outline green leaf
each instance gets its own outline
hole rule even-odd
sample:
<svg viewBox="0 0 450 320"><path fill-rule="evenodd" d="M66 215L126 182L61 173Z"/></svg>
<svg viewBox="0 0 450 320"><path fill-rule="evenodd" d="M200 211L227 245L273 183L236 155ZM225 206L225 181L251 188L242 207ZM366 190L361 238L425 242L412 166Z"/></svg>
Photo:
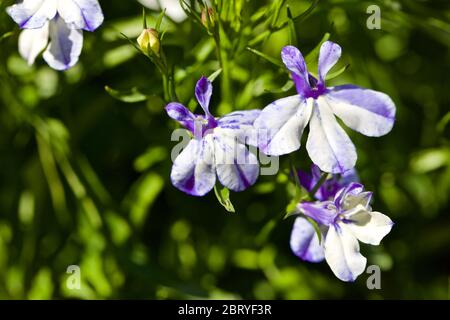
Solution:
<svg viewBox="0 0 450 320"><path fill-rule="evenodd" d="M121 91L113 89L109 86L105 86L105 89L107 93L108 93L114 98L123 102L130 103L134 103L146 101L148 98L148 96L140 92L137 88L133 88L129 90Z"/></svg>
<svg viewBox="0 0 450 320"><path fill-rule="evenodd" d="M164 18L166 9L164 9L160 14L158 17L157 22L156 20L155 28L159 34L161 31L161 26L163 19Z"/></svg>
<svg viewBox="0 0 450 320"><path fill-rule="evenodd" d="M290 45L296 46L297 44L297 36L296 32L295 25L290 8L287 6L288 25L288 31L289 41Z"/></svg>
<svg viewBox="0 0 450 320"><path fill-rule="evenodd" d="M277 223L277 219L273 218L266 223L257 236L256 235L255 241L257 245L262 245L268 238L271 233L275 227Z"/></svg>
<svg viewBox="0 0 450 320"><path fill-rule="evenodd" d="M247 47L247 50L253 53L258 56L259 56L275 65L279 67L284 68L284 67L280 61L261 52L253 48L249 47Z"/></svg>
<svg viewBox="0 0 450 320"><path fill-rule="evenodd" d="M437 130L442 133L443 131L444 133L445 128L450 121L450 112L447 112L444 117L440 120L437 126Z"/></svg>
<svg viewBox="0 0 450 320"><path fill-rule="evenodd" d="M317 235L319 240L319 244L321 244L322 240L322 236L321 231L316 221L315 222L312 218L305 216L305 217L312 225Z"/></svg>
<svg viewBox="0 0 450 320"><path fill-rule="evenodd" d="M305 19L310 15L317 5L319 1L320 0L314 0L314 1L307 10L297 16L292 18L292 21L297 23ZM278 31L284 28L288 25L289 21L287 21L282 24L274 29L274 31Z"/></svg>
<svg viewBox="0 0 450 320"><path fill-rule="evenodd" d="M221 68L219 69L213 73L208 77L208 80L212 82L222 73L222 69Z"/></svg>
<svg viewBox="0 0 450 320"><path fill-rule="evenodd" d="M327 75L325 79L328 80L329 80L333 79L337 77L343 73L349 68L350 64L348 64L338 70L332 73L328 74Z"/></svg>
<svg viewBox="0 0 450 320"><path fill-rule="evenodd" d="M280 93L284 93L290 90L294 87L294 82L292 80L288 80L285 84L284 86L279 89L267 90L269 89L264 90L265 92L270 93L276 94Z"/></svg>
<svg viewBox="0 0 450 320"><path fill-rule="evenodd" d="M8 32L0 36L0 42L9 37L13 35L15 33L11 31L12 32Z"/></svg>
<svg viewBox="0 0 450 320"><path fill-rule="evenodd" d="M225 187L219 189L216 184L214 187L214 191L217 198L219 202L228 212L235 213L235 210L233 205L229 197L231 195L230 194L229 190Z"/></svg>

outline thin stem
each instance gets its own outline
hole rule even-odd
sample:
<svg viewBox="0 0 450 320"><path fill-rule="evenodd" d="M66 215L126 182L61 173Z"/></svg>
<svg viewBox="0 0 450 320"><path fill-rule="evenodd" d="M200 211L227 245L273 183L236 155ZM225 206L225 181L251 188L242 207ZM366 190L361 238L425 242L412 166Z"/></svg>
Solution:
<svg viewBox="0 0 450 320"><path fill-rule="evenodd" d="M316 193L324 182L326 181L328 177L328 173L322 173L322 174L319 180L313 188L309 193L310 198L313 199Z"/></svg>

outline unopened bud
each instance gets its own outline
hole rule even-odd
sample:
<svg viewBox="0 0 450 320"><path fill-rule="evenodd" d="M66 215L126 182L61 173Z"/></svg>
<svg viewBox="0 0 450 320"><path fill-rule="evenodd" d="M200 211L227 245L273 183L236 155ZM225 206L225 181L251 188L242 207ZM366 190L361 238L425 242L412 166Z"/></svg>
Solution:
<svg viewBox="0 0 450 320"><path fill-rule="evenodd" d="M160 43L159 36L158 32L154 29L153 28L149 28L142 31L141 35L137 38L137 41L140 47L145 53L149 53L151 51L158 56L159 56L160 48Z"/></svg>
<svg viewBox="0 0 450 320"><path fill-rule="evenodd" d="M214 10L213 8L204 8L201 13L201 19L202 23L206 28L213 27L214 27L215 23Z"/></svg>

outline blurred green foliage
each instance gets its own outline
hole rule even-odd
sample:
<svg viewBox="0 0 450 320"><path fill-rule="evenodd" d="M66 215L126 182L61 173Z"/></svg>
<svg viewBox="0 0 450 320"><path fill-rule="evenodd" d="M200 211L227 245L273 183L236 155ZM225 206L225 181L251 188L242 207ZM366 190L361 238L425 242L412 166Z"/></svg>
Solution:
<svg viewBox="0 0 450 320"><path fill-rule="evenodd" d="M281 157L281 170L277 176L262 176L255 186L244 192L230 195L236 213L227 213L212 193L203 198L190 197L172 187L168 178L171 166L171 132L177 125L165 115L162 79L157 68L119 34L135 39L142 29L142 10L137 1L101 1L106 18L104 25L94 34L85 33L85 44L80 64L63 74L52 70L40 59L31 68L17 55L18 28L5 13L5 7L15 2L8 0L0 3L0 299L102 298L252 298L261 299L364 298L449 298L450 276L450 147L449 142L450 112L450 9L448 1L372 0L334 0L313 2L305 0L246 1L242 0L219 1L224 6L218 16L222 32L218 40L193 18L178 25L165 18L161 27L165 32L162 44L172 71L179 100L195 108L192 98L194 84L202 74L209 75L223 68L215 83L212 110L217 115L233 110L259 108L294 91L286 72L268 59L279 63L280 48L289 43L297 45L304 53L313 52L307 59L311 71L315 71L314 49L326 33L344 48L343 57L335 70L346 71L329 83L333 84L352 83L389 93L397 105L397 121L393 131L385 137L373 139L349 132L358 150L357 168L366 188L375 192L373 208L389 215L397 224L379 247L362 246L370 264L378 264L382 269L382 290L367 290L365 273L354 283L343 283L336 279L325 263L309 264L301 262L289 250L289 239L293 218L282 220L284 210L292 197L292 184L288 178L290 157ZM368 30L366 8L372 4L381 6L382 30ZM80 265L82 290L69 290L66 285L68 265ZM295 155L295 166L307 169L310 163L303 149ZM149 11L148 24L154 26L159 13ZM130 104L112 98L123 96L124 91Z"/></svg>

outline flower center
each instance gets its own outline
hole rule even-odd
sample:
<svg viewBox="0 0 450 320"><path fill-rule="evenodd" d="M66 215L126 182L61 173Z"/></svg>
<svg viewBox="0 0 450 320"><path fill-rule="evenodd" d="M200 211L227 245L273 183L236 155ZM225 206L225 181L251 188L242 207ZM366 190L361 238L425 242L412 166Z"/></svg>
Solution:
<svg viewBox="0 0 450 320"><path fill-rule="evenodd" d="M326 89L325 85L323 83L319 83L317 79L314 76L310 75L309 76L308 82L309 86L309 90L306 90L305 96L306 98L310 98L317 99L317 98L325 93Z"/></svg>

